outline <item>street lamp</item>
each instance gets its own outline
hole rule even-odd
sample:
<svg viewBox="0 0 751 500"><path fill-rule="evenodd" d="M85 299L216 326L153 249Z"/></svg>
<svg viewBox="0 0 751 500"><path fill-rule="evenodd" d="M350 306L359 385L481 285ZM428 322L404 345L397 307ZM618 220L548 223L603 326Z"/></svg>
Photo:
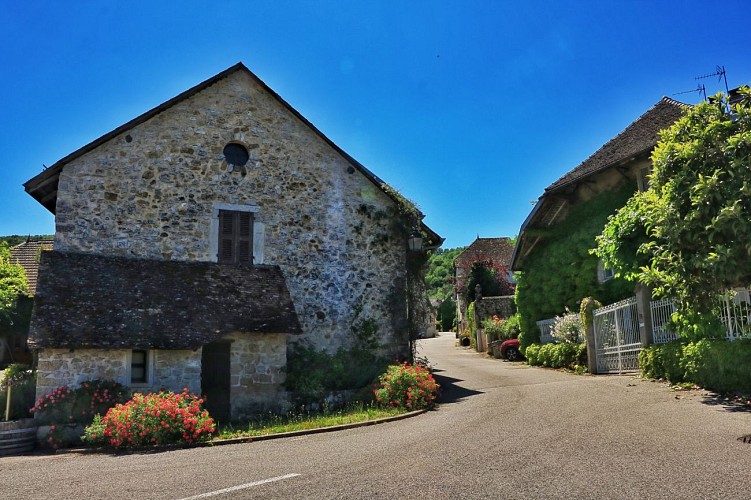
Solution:
<svg viewBox="0 0 751 500"><path fill-rule="evenodd" d="M413 231L408 239L408 247L411 252L418 252L422 251L423 245L423 239L421 235L418 231Z"/></svg>

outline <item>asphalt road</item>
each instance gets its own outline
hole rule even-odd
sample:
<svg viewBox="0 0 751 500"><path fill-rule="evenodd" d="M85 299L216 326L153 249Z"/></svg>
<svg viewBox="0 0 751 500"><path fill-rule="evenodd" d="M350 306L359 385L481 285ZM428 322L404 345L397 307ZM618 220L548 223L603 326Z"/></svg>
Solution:
<svg viewBox="0 0 751 500"><path fill-rule="evenodd" d="M452 333L422 341L421 352L431 360L446 391L439 409L407 420L338 432L262 442L165 452L119 455L97 454L73 454L0 458L0 499L53 498L284 498L714 498L722 499L751 498L751 446L736 439L751 432L751 414L744 408L702 391L672 392L665 385L625 376L579 376L486 358L467 349L455 347Z"/></svg>

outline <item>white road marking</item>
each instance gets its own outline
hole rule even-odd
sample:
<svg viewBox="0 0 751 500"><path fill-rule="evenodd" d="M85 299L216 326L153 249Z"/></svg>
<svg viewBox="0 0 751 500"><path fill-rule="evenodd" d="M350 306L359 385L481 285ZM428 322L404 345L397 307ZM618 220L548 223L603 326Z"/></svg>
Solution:
<svg viewBox="0 0 751 500"><path fill-rule="evenodd" d="M181 499L182 500L190 500L206 498L215 496L240 490L246 489L265 484L291 478L302 475L295 473L291 473L285 475L276 477L243 484L209 492Z"/></svg>

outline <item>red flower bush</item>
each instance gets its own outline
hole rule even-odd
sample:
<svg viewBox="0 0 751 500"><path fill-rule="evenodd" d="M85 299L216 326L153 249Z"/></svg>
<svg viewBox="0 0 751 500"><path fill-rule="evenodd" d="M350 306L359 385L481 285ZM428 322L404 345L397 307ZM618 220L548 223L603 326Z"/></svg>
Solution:
<svg viewBox="0 0 751 500"><path fill-rule="evenodd" d="M209 439L215 430L215 423L206 410L201 409L203 401L185 389L182 393L164 392L147 394L135 393L132 399L126 403L111 408L103 418L97 418L86 430L84 441L90 444L118 448L126 448L179 443L192 443Z"/></svg>
<svg viewBox="0 0 751 500"><path fill-rule="evenodd" d="M426 367L420 364L410 365L405 362L400 364L389 366L386 372L379 377L379 381L373 392L378 402L384 406L399 407L412 410L432 407L440 393L440 387Z"/></svg>

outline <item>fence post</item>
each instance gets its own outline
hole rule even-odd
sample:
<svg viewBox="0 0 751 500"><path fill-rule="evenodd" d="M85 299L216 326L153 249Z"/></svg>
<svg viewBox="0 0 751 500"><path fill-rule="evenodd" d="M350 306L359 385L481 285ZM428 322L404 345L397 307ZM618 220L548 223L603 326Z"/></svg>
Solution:
<svg viewBox="0 0 751 500"><path fill-rule="evenodd" d="M591 374L597 374L597 357L595 340L593 311L595 307L595 301L588 297L581 311L582 324L585 329L585 337L587 349L587 359L588 369Z"/></svg>
<svg viewBox="0 0 751 500"><path fill-rule="evenodd" d="M653 344L653 335L651 307L652 289L644 284L637 284L635 291L639 326L642 346L646 347Z"/></svg>

